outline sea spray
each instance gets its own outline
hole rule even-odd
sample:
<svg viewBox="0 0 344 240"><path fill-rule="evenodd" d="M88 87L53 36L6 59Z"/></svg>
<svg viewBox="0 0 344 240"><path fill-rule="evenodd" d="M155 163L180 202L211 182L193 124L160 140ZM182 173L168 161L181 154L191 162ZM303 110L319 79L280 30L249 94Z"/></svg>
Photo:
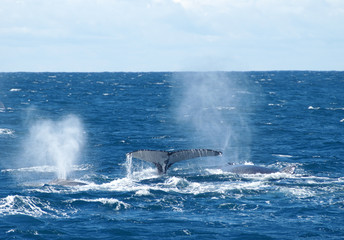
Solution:
<svg viewBox="0 0 344 240"><path fill-rule="evenodd" d="M71 171L73 166L78 159L82 150L84 144L85 138L82 124L79 118L73 115L69 115L57 121L45 119L34 122L29 131L29 135L25 142L24 146L26 159L30 161L30 165L40 166L45 165L55 166L56 170L57 178L62 179L67 179L68 175Z"/></svg>
<svg viewBox="0 0 344 240"><path fill-rule="evenodd" d="M126 156L126 161L125 165L127 173L127 178L130 179L132 178L132 155L131 153L127 153Z"/></svg>
<svg viewBox="0 0 344 240"><path fill-rule="evenodd" d="M248 89L247 91L248 86L243 79L232 79L227 73L211 72L205 72L203 73L190 73L176 74L175 78L181 83L181 87L178 87L178 92L174 92L175 100L175 112L178 126L181 127L188 137L193 139L193 146L218 149L223 151L227 161L236 162L250 160L250 150L251 134L248 116L253 95Z"/></svg>

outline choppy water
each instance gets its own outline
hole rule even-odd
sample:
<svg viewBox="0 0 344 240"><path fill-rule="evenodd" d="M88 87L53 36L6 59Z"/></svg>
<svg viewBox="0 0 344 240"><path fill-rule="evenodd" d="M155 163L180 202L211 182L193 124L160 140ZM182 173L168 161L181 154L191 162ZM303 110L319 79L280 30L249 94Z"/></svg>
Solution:
<svg viewBox="0 0 344 240"><path fill-rule="evenodd" d="M344 239L344 72L280 72L198 73L0 73L0 239L250 239ZM154 166L136 159L126 159L126 153L139 149L181 150L190 148L209 148L223 151L223 157L196 159L175 163L164 176L159 176ZM278 173L263 175L236 175L225 171L227 162L252 164L279 169L289 166L297 166L296 174ZM65 177L84 183L79 186L61 186L50 184L56 179Z"/></svg>

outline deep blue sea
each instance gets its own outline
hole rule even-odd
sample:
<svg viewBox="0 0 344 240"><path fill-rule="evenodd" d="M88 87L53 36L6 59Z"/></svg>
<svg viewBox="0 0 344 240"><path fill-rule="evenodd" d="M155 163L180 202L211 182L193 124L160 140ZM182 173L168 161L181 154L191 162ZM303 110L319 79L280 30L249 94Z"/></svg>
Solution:
<svg viewBox="0 0 344 240"><path fill-rule="evenodd" d="M267 72L234 72L90 73L0 73L0 239L294 239L344 239L344 72L286 71ZM159 175L153 164L136 159L126 158L126 153L140 149L169 150L204 148L222 151L222 156L186 160L174 164L165 175ZM295 165L296 173L248 174L238 175L225 171L228 163L251 164L277 169ZM83 185L54 184L57 179L73 180Z"/></svg>

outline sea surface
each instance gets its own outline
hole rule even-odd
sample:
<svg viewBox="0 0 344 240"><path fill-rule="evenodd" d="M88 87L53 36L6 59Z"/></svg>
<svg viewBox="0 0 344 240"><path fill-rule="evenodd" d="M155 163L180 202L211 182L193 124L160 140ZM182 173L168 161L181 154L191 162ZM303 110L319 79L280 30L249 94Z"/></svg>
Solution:
<svg viewBox="0 0 344 240"><path fill-rule="evenodd" d="M0 73L0 239L344 239L344 72L288 71L267 72L225 72L63 73ZM176 163L163 175L159 175L154 164L127 157L127 153L140 149L173 151L204 148L222 151L222 156L191 159ZM257 165L280 170L285 167L296 167L295 173L250 174L238 175L225 171L228 163Z"/></svg>

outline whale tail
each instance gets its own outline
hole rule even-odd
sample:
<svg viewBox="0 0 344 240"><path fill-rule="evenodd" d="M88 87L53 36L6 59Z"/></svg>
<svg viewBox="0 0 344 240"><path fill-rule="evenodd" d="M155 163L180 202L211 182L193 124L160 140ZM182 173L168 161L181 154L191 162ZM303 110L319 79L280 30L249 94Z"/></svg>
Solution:
<svg viewBox="0 0 344 240"><path fill-rule="evenodd" d="M159 174L165 174L168 169L175 163L180 161L185 160L201 157L215 156L222 155L222 152L208 149L194 149L190 150L170 151L141 150L128 153L127 154L131 154L131 157L151 162L157 167Z"/></svg>

